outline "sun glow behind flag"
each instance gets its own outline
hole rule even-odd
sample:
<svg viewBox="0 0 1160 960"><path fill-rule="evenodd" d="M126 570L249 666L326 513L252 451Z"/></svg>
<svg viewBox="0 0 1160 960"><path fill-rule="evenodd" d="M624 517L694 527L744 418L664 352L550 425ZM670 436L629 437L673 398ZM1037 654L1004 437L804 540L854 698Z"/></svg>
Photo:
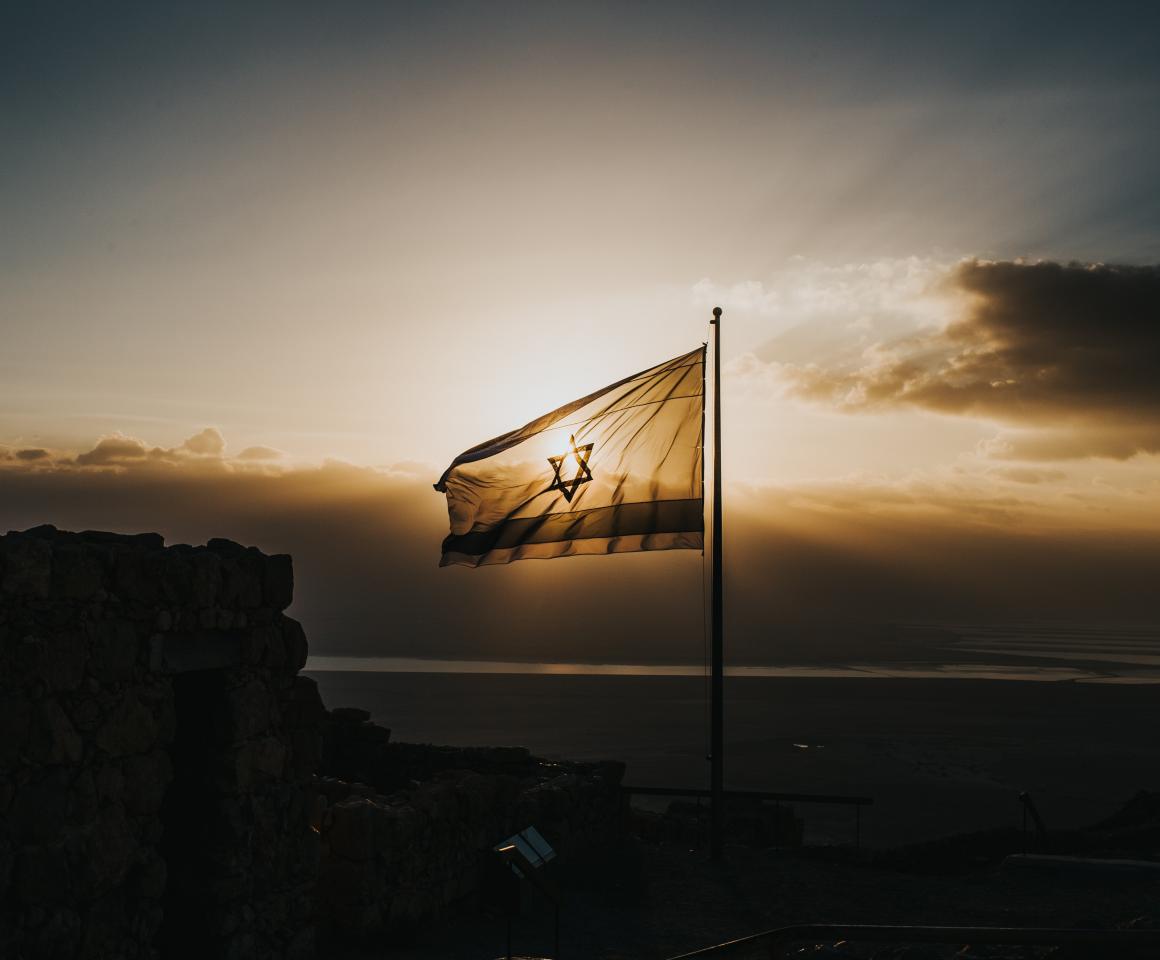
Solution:
<svg viewBox="0 0 1160 960"><path fill-rule="evenodd" d="M703 544L703 470L704 347L634 375L547 414L520 428L472 448L455 459L434 488L447 496L451 532L443 543L441 564L484 565L524 559L667 549L701 549Z"/></svg>

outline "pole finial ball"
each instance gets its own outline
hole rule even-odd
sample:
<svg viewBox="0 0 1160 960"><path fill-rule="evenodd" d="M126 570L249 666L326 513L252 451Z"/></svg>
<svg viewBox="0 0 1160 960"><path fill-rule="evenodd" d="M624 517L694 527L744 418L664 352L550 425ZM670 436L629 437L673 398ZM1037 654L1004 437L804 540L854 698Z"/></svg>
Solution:
<svg viewBox="0 0 1160 960"><path fill-rule="evenodd" d="M722 308L718 306L719 307L714 307L712 312L714 317L718 319L722 316Z"/></svg>

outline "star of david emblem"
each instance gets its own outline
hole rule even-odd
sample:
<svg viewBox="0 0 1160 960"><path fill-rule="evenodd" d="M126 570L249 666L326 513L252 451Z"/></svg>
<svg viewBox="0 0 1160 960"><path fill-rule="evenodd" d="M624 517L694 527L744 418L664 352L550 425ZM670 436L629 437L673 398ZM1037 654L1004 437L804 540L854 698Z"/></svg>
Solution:
<svg viewBox="0 0 1160 960"><path fill-rule="evenodd" d="M570 449L561 455L547 458L554 472L554 480L547 490L550 492L556 490L560 491L568 502L571 502L581 484L591 481L592 475L587 461L595 444L591 443L577 446L574 435L569 438ZM570 477L566 475L571 472L571 467L565 464L575 464L575 475Z"/></svg>

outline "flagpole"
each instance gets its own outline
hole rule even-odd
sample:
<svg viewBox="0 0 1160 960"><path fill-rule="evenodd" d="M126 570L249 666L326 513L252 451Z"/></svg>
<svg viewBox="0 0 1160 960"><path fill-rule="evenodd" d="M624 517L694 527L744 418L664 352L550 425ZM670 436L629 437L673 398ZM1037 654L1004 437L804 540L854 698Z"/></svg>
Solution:
<svg viewBox="0 0 1160 960"><path fill-rule="evenodd" d="M715 306L711 323L714 327L714 432L712 530L712 586L711 597L712 619L711 664L711 810L710 855L714 861L722 857L725 813L724 809L723 718L723 618L721 424L721 380L720 337L722 309Z"/></svg>

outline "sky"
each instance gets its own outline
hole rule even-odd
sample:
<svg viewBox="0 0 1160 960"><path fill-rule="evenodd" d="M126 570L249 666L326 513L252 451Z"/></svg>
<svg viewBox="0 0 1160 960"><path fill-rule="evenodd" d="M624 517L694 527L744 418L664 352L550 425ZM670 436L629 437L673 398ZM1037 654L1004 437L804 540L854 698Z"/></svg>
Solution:
<svg viewBox="0 0 1160 960"><path fill-rule="evenodd" d="M1160 60L1154 53L1160 14L1149 4L434 4L44 4L4 4L0 37L0 529L50 522L66 528L154 529L191 543L222 535L296 556L297 605L317 652L689 659L701 651L699 554L582 558L477 571L435 569L447 512L430 485L459 451L706 340L710 308L722 305L727 554L735 651L751 658L770 656L774 624L1044 617L1136 622L1151 617L1149 573L1160 559L1160 190ZM580 603L586 627L563 615Z"/></svg>

